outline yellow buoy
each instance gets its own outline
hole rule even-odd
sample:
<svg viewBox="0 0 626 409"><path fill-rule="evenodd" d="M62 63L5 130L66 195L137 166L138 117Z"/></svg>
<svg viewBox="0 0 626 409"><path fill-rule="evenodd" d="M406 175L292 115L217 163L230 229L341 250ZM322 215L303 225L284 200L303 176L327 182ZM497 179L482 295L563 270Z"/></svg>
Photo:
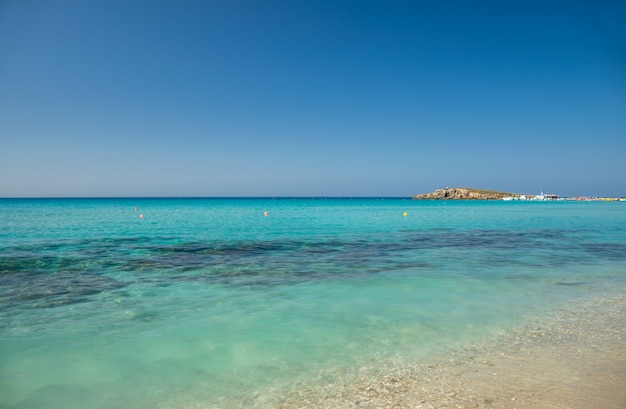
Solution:
<svg viewBox="0 0 626 409"><path fill-rule="evenodd" d="M408 216L408 212L405 211L403 214L404 217L407 217Z"/></svg>

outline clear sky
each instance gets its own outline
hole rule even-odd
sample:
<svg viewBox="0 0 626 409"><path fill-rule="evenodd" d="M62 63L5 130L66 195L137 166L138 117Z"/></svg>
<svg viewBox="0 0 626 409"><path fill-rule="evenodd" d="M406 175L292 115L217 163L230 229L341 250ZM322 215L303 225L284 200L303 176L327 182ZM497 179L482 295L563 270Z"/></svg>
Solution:
<svg viewBox="0 0 626 409"><path fill-rule="evenodd" d="M409 196L448 186L483 188L533 194L542 191L564 195L626 195L626 1L526 1L210 0L200 1L158 0L0 0L0 197L65 196Z"/></svg>

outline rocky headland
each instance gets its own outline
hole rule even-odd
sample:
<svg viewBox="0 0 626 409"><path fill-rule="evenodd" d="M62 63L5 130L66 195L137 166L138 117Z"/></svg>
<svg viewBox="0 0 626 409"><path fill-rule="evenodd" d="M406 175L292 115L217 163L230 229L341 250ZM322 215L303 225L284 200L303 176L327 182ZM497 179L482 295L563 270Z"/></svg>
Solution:
<svg viewBox="0 0 626 409"><path fill-rule="evenodd" d="M447 188L443 189L439 189L430 193L418 194L412 197L413 199L424 200L501 200L505 197L519 197L520 195L514 193L494 191L495 190L486 190L470 188Z"/></svg>

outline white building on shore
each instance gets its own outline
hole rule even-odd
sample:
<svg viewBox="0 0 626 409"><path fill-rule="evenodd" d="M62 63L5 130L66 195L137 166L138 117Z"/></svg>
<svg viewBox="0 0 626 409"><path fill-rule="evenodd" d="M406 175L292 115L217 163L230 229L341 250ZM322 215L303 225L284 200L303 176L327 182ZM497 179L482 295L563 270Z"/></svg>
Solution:
<svg viewBox="0 0 626 409"><path fill-rule="evenodd" d="M501 200L508 201L545 201L560 200L558 195L554 194L545 194L542 190L539 195L531 196L521 195L517 197L513 196L505 197Z"/></svg>

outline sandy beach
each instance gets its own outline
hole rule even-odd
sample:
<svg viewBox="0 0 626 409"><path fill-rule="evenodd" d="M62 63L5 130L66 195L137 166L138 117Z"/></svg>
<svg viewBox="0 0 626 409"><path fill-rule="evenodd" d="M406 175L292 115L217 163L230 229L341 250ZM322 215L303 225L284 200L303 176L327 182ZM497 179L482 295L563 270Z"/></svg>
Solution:
<svg viewBox="0 0 626 409"><path fill-rule="evenodd" d="M582 301L578 305L552 312L549 316L527 323L522 327L502 333L444 357L409 365L405 363L391 362L373 367L363 367L350 374L338 374L330 370L309 384L299 384L277 401L273 398L263 399L264 394L256 392L236 406L264 408L400 408L423 409L446 408L469 408L626 409L626 296L615 297Z"/></svg>

